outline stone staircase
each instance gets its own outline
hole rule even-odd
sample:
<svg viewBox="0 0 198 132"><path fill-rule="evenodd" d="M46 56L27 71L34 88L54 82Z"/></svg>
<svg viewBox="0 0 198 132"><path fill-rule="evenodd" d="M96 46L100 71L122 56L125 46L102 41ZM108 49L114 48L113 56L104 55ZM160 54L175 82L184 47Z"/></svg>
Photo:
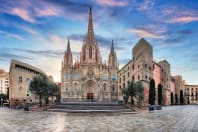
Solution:
<svg viewBox="0 0 198 132"><path fill-rule="evenodd" d="M125 108L126 107L122 104L120 104L116 102L67 102L63 103L56 103L55 105L48 109L48 111L53 112L62 112L77 113L94 112L131 112L131 109Z"/></svg>

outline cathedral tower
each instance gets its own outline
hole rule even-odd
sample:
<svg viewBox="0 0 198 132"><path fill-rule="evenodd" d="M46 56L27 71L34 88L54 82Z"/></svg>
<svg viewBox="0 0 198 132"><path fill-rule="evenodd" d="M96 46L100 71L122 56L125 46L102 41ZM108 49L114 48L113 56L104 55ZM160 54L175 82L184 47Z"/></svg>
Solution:
<svg viewBox="0 0 198 132"><path fill-rule="evenodd" d="M111 50L109 55L108 66L112 68L118 68L118 63L116 53L114 49L114 44L112 39L112 41Z"/></svg>
<svg viewBox="0 0 198 132"><path fill-rule="evenodd" d="M93 25L92 14L92 10L90 7L89 16L88 29L86 38L83 42L82 51L80 55L80 60L81 64L99 64L101 63L101 59L98 45L96 40L94 36Z"/></svg>
<svg viewBox="0 0 198 132"><path fill-rule="evenodd" d="M64 58L63 62L62 67L67 68L71 68L73 63L72 54L70 46L70 41L68 38L67 49L66 48Z"/></svg>

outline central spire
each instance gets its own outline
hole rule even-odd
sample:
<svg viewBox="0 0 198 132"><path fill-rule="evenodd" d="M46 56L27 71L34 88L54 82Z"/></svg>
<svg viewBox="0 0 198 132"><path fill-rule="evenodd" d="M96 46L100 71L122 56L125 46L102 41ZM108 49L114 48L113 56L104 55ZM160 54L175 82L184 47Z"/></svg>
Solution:
<svg viewBox="0 0 198 132"><path fill-rule="evenodd" d="M94 42L94 35L93 26L92 13L92 8L90 7L89 15L89 19L88 28L87 40L89 44L93 44Z"/></svg>

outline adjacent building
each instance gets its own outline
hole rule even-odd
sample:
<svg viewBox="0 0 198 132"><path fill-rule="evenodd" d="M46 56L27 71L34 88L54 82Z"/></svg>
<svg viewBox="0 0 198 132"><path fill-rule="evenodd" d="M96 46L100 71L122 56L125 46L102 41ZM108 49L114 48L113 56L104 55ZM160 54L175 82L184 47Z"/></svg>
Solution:
<svg viewBox="0 0 198 132"><path fill-rule="evenodd" d="M155 80L156 94L159 83L163 86L163 104L165 105L169 105L170 103L170 65L167 60L164 60L157 63L153 61L153 50L152 45L143 38L139 40L139 41L134 47L132 51L132 57L133 59L128 62L125 66L118 71L118 85L119 89L118 90L119 100L122 100L122 89L128 86L128 85L132 80L136 82L137 81L142 81L144 88L144 92L145 96L144 103L148 104L149 87L149 83L152 78ZM157 93L156 95L156 105L157 103Z"/></svg>
<svg viewBox="0 0 198 132"><path fill-rule="evenodd" d="M72 52L70 46L70 42L68 38L68 41L67 48L64 55L62 63L61 76L61 100L62 102L67 101L85 101L89 100L102 101L110 101L117 100L117 79L118 63L116 53L114 47L114 42L112 41L110 53L109 54L108 63L102 63L102 59L99 48L98 43L94 35L93 23L92 18L92 9L90 8L89 14L89 18L87 34L85 39L83 43L82 49L80 53L80 61L77 60L74 64L73 61Z"/></svg>
<svg viewBox="0 0 198 132"><path fill-rule="evenodd" d="M184 94L186 101L185 99L186 104L198 104L198 85L185 85L184 88L185 86L184 90Z"/></svg>
<svg viewBox="0 0 198 132"><path fill-rule="evenodd" d="M0 69L0 94L7 94L9 86L9 73L4 70Z"/></svg>
<svg viewBox="0 0 198 132"><path fill-rule="evenodd" d="M44 72L37 68L26 63L15 60L11 60L10 69L10 74L9 78L10 82L9 93L9 98L11 105L18 105L22 104L25 100L31 101L33 102L37 100L37 99L34 95L30 93L29 88L30 83L34 76L41 75L46 75ZM25 95L28 93L29 93L29 96Z"/></svg>

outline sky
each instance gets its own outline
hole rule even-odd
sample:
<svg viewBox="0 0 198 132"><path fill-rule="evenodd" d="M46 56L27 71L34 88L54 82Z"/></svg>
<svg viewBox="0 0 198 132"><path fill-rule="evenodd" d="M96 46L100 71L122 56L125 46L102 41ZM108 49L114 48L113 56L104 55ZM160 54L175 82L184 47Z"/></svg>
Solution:
<svg viewBox="0 0 198 132"><path fill-rule="evenodd" d="M82 44L87 32L89 6L92 6L94 25L94 33L99 45L103 62L107 61L110 50L111 42L113 40L119 63L120 68L126 64L132 57L132 48L143 36L153 47L154 61L158 62L159 61L165 59L171 64L171 75L182 75L183 79L189 84L198 84L198 65L198 0L111 0L28 0L0 0L0 68L9 71L10 63L11 59L15 59L29 64L39 68L49 75L53 75L55 81L60 81L61 62L63 58L64 52L67 46L67 39L70 38L70 42L73 55L73 59L75 62L81 50Z"/></svg>

